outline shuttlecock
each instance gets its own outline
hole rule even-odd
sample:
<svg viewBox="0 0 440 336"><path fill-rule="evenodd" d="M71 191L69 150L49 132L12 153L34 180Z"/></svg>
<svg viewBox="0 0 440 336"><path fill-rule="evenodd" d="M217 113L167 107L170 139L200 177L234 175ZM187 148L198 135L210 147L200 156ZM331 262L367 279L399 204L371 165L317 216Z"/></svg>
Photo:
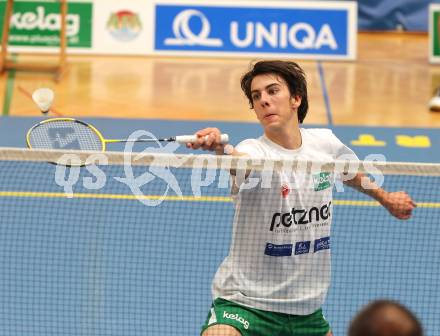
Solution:
<svg viewBox="0 0 440 336"><path fill-rule="evenodd" d="M42 88L35 90L32 96L33 101L36 103L42 113L48 113L50 109L54 99L54 93L51 89L47 88Z"/></svg>
<svg viewBox="0 0 440 336"><path fill-rule="evenodd" d="M428 104L430 111L436 112L440 112L440 87L438 87L435 92Z"/></svg>

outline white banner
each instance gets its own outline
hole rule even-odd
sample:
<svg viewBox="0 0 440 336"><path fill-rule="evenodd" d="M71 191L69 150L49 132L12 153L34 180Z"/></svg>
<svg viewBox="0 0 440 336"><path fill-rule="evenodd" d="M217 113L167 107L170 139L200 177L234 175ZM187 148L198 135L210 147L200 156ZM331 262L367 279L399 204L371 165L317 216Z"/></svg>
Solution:
<svg viewBox="0 0 440 336"><path fill-rule="evenodd" d="M219 0L208 1L186 0L132 0L128 1L112 0L78 0L68 2L69 12L67 20L68 42L68 50L69 54L78 53L121 55L160 55L214 57L263 57L309 59L355 60L356 56L357 24L357 4L353 1L276 1L266 2L255 0L243 1ZM9 42L11 51L52 52L58 50L60 21L59 4L54 2L17 1L14 6L14 14L12 18ZM4 13L5 1L0 0L0 16Z"/></svg>

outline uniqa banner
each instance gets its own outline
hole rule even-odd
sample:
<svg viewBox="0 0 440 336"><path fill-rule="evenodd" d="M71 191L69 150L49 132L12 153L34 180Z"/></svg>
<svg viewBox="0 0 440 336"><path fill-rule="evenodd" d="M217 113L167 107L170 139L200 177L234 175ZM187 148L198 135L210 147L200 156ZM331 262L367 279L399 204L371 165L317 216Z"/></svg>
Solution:
<svg viewBox="0 0 440 336"><path fill-rule="evenodd" d="M331 2L244 1L214 1L201 5L200 2L158 0L155 5L155 22L154 51L162 54L224 56L258 56L333 59L354 59L356 55L357 11L356 3L349 1Z"/></svg>

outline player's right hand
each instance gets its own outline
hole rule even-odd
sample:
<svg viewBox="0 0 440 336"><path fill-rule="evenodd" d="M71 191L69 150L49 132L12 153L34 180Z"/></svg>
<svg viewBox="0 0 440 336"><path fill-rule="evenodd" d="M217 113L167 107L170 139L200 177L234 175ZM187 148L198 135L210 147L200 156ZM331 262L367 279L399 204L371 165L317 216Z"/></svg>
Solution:
<svg viewBox="0 0 440 336"><path fill-rule="evenodd" d="M207 150L210 151L214 151L218 154L223 154L224 148L225 145L221 143L221 131L217 128L204 128L195 133L198 138L194 143L187 143L186 146L187 148Z"/></svg>

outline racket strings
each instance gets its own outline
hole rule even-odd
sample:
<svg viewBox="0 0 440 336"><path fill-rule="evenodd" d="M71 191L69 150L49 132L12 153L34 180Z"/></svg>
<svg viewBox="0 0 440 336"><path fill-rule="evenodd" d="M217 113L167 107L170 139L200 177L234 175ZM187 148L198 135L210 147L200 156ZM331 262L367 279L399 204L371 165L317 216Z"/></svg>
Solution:
<svg viewBox="0 0 440 336"><path fill-rule="evenodd" d="M66 149L83 150L100 151L104 149L104 143L98 134L91 128L85 124L79 122L68 120L58 120L39 124L31 130L28 137L28 141L31 148L40 149Z"/></svg>

